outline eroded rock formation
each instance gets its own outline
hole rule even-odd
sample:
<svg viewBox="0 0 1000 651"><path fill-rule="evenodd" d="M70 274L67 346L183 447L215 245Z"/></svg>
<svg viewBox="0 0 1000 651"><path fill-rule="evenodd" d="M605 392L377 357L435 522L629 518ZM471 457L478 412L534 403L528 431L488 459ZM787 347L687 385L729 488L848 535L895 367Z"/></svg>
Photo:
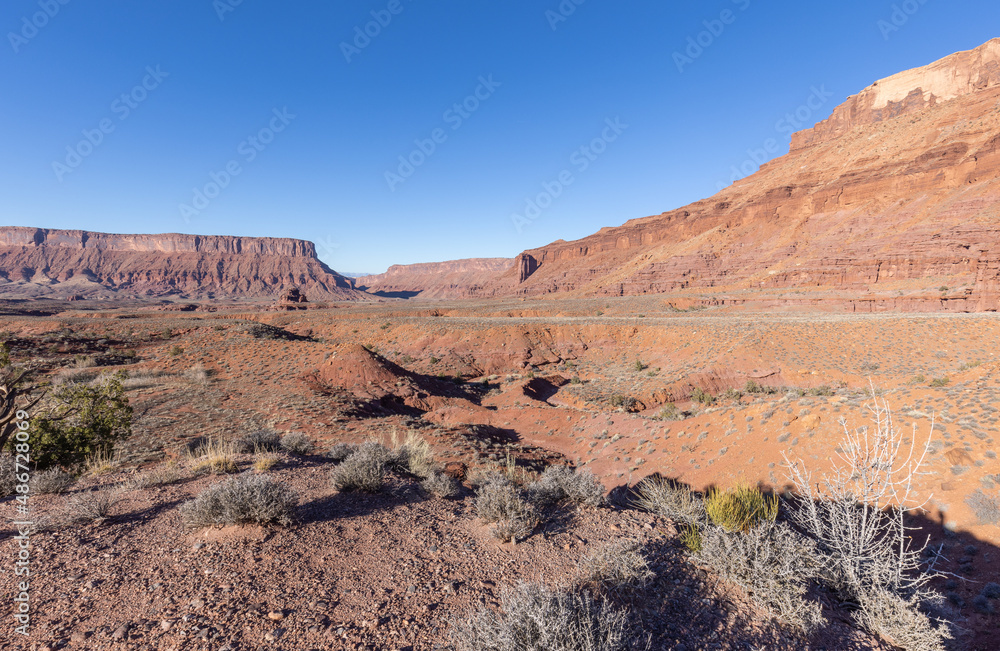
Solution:
<svg viewBox="0 0 1000 651"><path fill-rule="evenodd" d="M329 300L351 300L365 296L353 288L351 281L331 270L318 259L313 243L295 239L171 234L151 235L125 235L9 226L0 228L0 280L0 294L11 296L76 296L99 297L130 295L159 297L206 298L274 298L290 287L296 287L314 297Z"/></svg>

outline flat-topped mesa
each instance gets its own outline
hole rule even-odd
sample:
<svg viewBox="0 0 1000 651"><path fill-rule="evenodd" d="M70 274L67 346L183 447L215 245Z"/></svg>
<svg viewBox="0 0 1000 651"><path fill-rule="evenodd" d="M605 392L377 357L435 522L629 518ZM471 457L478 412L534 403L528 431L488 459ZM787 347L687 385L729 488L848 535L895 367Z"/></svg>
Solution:
<svg viewBox="0 0 1000 651"><path fill-rule="evenodd" d="M112 234L75 230L64 230L9 226L0 228L0 246L36 247L40 246L61 247L102 251L225 254L270 255L316 259L315 245L308 241L284 238L194 235L173 233L161 234Z"/></svg>
<svg viewBox="0 0 1000 651"><path fill-rule="evenodd" d="M127 297L178 297L186 299L241 298L275 298L295 286L315 298L326 300L355 300L368 297L354 288L352 282L330 269L317 258L314 244L308 241L283 238L193 235L181 234L109 234L78 230L64 230L9 226L0 228L0 295L11 297L53 297L81 296L96 298Z"/></svg>
<svg viewBox="0 0 1000 651"><path fill-rule="evenodd" d="M476 294L483 283L511 268L514 260L507 258L474 258L432 263L421 263L409 265L393 265L383 274L364 276L356 279L357 286L369 292L384 296L395 296L428 299L451 299L466 298Z"/></svg>
<svg viewBox="0 0 1000 651"><path fill-rule="evenodd" d="M878 81L856 95L851 96L834 110L830 118L792 136L791 151L834 139L853 128L872 124L931 107L950 100L1000 85L1000 38L995 38L974 49L955 53L926 66L908 70Z"/></svg>

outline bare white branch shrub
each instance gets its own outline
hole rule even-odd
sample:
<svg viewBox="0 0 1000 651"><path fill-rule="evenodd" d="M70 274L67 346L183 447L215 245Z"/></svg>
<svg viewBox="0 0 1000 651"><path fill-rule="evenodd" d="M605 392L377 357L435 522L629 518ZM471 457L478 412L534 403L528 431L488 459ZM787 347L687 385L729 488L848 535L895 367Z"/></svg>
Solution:
<svg viewBox="0 0 1000 651"><path fill-rule="evenodd" d="M844 435L830 472L816 480L800 459L792 463L785 455L786 466L795 488L790 518L816 540L822 564L821 578L842 595L856 602L865 612L859 619L874 632L880 633L872 623L884 617L868 609L898 613L892 617L897 622L907 621L916 626L922 615L916 610L918 606L935 600L936 594L927 583L936 576L932 567L924 567L920 558L928 542L916 543L907 516L912 512L922 510L930 496L921 502L916 499L915 486L930 449L933 423L926 439L919 443L915 425L911 436L907 437L895 425L887 401L879 400L872 386L871 424L852 429L842 420ZM941 639L948 634L945 626L930 630ZM897 615L901 608L913 608L908 619ZM899 599L889 604L884 594L896 595Z"/></svg>

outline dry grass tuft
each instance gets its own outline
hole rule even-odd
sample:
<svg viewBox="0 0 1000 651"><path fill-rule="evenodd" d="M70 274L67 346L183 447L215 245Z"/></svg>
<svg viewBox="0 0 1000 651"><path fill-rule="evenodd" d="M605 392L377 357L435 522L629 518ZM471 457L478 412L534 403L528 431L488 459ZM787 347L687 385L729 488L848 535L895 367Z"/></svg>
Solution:
<svg viewBox="0 0 1000 651"><path fill-rule="evenodd" d="M67 503L65 515L68 522L102 522L109 517L114 506L118 501L118 496L115 491L107 490L99 490L99 491L83 493L75 496Z"/></svg>
<svg viewBox="0 0 1000 651"><path fill-rule="evenodd" d="M280 457L276 454L265 452L260 452L255 455L252 466L256 473L264 473L279 463Z"/></svg>
<svg viewBox="0 0 1000 651"><path fill-rule="evenodd" d="M210 472L214 474L224 474L237 472L239 468L235 458L238 453L238 446L235 442L211 439L204 445L188 453L188 462L191 469L194 473Z"/></svg>
<svg viewBox="0 0 1000 651"><path fill-rule="evenodd" d="M114 452L110 449L100 449L88 457L84 464L84 471L86 475L96 477L111 473L117 470L121 464L121 458L119 453Z"/></svg>

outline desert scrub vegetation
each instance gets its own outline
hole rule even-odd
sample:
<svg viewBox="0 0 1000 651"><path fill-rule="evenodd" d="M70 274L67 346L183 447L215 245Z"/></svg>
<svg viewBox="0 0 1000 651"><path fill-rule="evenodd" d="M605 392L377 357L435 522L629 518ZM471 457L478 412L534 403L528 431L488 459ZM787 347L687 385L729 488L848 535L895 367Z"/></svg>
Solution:
<svg viewBox="0 0 1000 651"><path fill-rule="evenodd" d="M41 469L56 465L68 467L81 462L88 456L99 451L110 451L117 442L128 438L131 434L132 409L125 394L123 385L124 373L120 372L113 375L104 376L100 382L93 386L78 384L64 384L46 395L30 422L28 444L32 452L32 461Z"/></svg>
<svg viewBox="0 0 1000 651"><path fill-rule="evenodd" d="M692 390L691 396L691 400L698 403L706 406L710 406L715 402L715 398L710 394L697 387Z"/></svg>
<svg viewBox="0 0 1000 651"><path fill-rule="evenodd" d="M619 589L645 585L654 575L650 568L641 543L637 540L623 539L605 544L581 559L577 569L577 579L580 583L600 587Z"/></svg>
<svg viewBox="0 0 1000 651"><path fill-rule="evenodd" d="M619 394L614 394L609 398L609 403L611 407L619 411L627 413L634 413L639 411L639 401L630 396L626 396Z"/></svg>
<svg viewBox="0 0 1000 651"><path fill-rule="evenodd" d="M279 463L281 459L281 457L273 453L267 452L260 452L254 455L252 466L255 472L260 473L266 472Z"/></svg>
<svg viewBox="0 0 1000 651"><path fill-rule="evenodd" d="M187 453L188 464L191 470L196 473L208 472L215 474L225 474L238 472L239 468L236 459L240 446L237 442L210 439L205 443Z"/></svg>
<svg viewBox="0 0 1000 651"><path fill-rule="evenodd" d="M279 447L290 453L297 455L305 455L309 453L313 447L311 441L304 433L298 432L291 432L280 438Z"/></svg>
<svg viewBox="0 0 1000 651"><path fill-rule="evenodd" d="M504 475L496 473L484 480L476 491L475 506L478 518L489 524L493 524L492 533L499 540L515 542L519 539L524 539L531 533L540 520L534 507L522 494L521 490Z"/></svg>
<svg viewBox="0 0 1000 651"><path fill-rule="evenodd" d="M434 460L431 446L417 432L409 431L401 441L397 432L393 432L391 442L392 447L389 457L389 464L396 470L407 473L420 478L428 478L437 472L437 466Z"/></svg>
<svg viewBox="0 0 1000 651"><path fill-rule="evenodd" d="M450 638L458 651L625 651L629 646L629 632L626 613L612 608L606 601L597 602L583 591L557 591L536 583L523 583L502 591L500 613L484 607L463 618L452 622Z"/></svg>
<svg viewBox="0 0 1000 651"><path fill-rule="evenodd" d="M0 453L0 498L14 494L17 483L15 478L16 472L16 464L13 456L5 453Z"/></svg>
<svg viewBox="0 0 1000 651"><path fill-rule="evenodd" d="M45 470L36 472L32 474L29 480L29 484L30 492L36 494L60 494L65 492L75 483L76 479L73 474L65 471L57 467Z"/></svg>
<svg viewBox="0 0 1000 651"><path fill-rule="evenodd" d="M120 454L114 452L108 449L100 449L88 456L84 463L84 474L96 477L113 472L118 469L121 464Z"/></svg>
<svg viewBox="0 0 1000 651"><path fill-rule="evenodd" d="M844 433L830 472L815 480L802 461L791 462L786 458L786 466L795 489L790 519L816 542L820 579L845 599L860 605L855 620L869 631L911 649L931 651L944 648L944 641L951 638L950 625L942 621L933 621L922 612L941 601L940 595L927 584L937 575L931 562L926 567L922 559L928 542L917 544L907 518L909 513L923 508L927 502L917 502L913 482L921 473L931 446L933 427L921 444L915 428L909 437L895 426L890 408L872 389L872 403L868 405L872 424L851 429L841 420Z"/></svg>
<svg viewBox="0 0 1000 651"><path fill-rule="evenodd" d="M281 435L276 431L269 429L264 429L251 432L239 438L236 443L236 451L244 453L254 453L264 451L278 451L281 447Z"/></svg>
<svg viewBox="0 0 1000 651"><path fill-rule="evenodd" d="M356 450L358 446L354 444L342 443L338 443L331 447L326 456L334 462L342 462Z"/></svg>
<svg viewBox="0 0 1000 651"><path fill-rule="evenodd" d="M632 491L636 505L640 508L654 514L688 525L696 525L704 521L706 516L704 504L700 498L685 487L658 475L653 475L641 481Z"/></svg>
<svg viewBox="0 0 1000 651"><path fill-rule="evenodd" d="M527 498L533 503L539 506L544 506L567 500L579 504L596 507L603 506L606 502L604 487L596 477L587 469L575 471L567 466L559 465L553 465L546 468L539 479L527 487Z"/></svg>
<svg viewBox="0 0 1000 651"><path fill-rule="evenodd" d="M452 497L458 494L459 489L453 478L441 472L436 472L423 479L421 485L427 492L436 496L445 498Z"/></svg>
<svg viewBox="0 0 1000 651"><path fill-rule="evenodd" d="M294 522L298 497L290 488L262 475L245 474L231 478L208 487L192 500L180 506L181 518L188 527L203 527L216 525L277 524L287 526Z"/></svg>
<svg viewBox="0 0 1000 651"><path fill-rule="evenodd" d="M184 370L183 377L187 380L195 384L205 385L209 383L210 373L204 365L200 363L197 363L185 371Z"/></svg>
<svg viewBox="0 0 1000 651"><path fill-rule="evenodd" d="M725 491L716 489L709 492L705 500L705 511L713 524L730 532L740 531L745 532L765 521L774 521L778 513L778 499L776 495L771 497L766 496L758 489L742 485L738 485Z"/></svg>
<svg viewBox="0 0 1000 651"><path fill-rule="evenodd" d="M344 492L359 490L371 493L376 493L382 490L391 453L389 449L381 443L370 441L356 447L331 473L331 480L336 490Z"/></svg>
<svg viewBox="0 0 1000 651"><path fill-rule="evenodd" d="M72 497L67 503L63 516L62 521L68 523L101 522L110 517L112 509L119 500L118 491L110 490L99 490L91 492L82 493Z"/></svg>
<svg viewBox="0 0 1000 651"><path fill-rule="evenodd" d="M820 604L804 599L810 582L815 576L814 543L791 529L787 524L763 519L750 528L729 531L716 525L692 526L697 536L697 542L689 547L695 559L714 570L723 579L741 588L758 607L808 634L824 624Z"/></svg>

